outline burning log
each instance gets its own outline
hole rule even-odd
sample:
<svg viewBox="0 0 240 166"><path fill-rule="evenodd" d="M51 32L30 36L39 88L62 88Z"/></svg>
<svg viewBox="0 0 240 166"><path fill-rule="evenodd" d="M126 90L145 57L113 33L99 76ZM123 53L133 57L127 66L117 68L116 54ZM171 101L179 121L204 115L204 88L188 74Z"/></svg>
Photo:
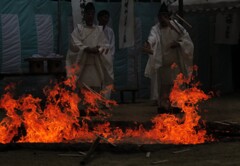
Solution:
<svg viewBox="0 0 240 166"><path fill-rule="evenodd" d="M229 126L231 124L223 122L219 121L213 121L216 123Z"/></svg>
<svg viewBox="0 0 240 166"><path fill-rule="evenodd" d="M168 162L170 160L159 160L161 161L157 161L150 163L153 165L164 163Z"/></svg>
<svg viewBox="0 0 240 166"><path fill-rule="evenodd" d="M176 153L181 153L191 150L189 149L185 149L181 150L175 151L172 153L178 154Z"/></svg>
<svg viewBox="0 0 240 166"><path fill-rule="evenodd" d="M81 155L86 155L86 153L81 151L77 152Z"/></svg>
<svg viewBox="0 0 240 166"><path fill-rule="evenodd" d="M111 101L107 99L99 93L94 90L83 82L82 83L82 84L89 92L95 96L96 96L97 101L96 104L98 105L100 102L101 106L100 104L97 114L96 112L92 112L92 116L97 115L101 115L110 116L110 114L103 109L101 108L105 108L110 109L112 107L109 105L115 105L115 102ZM82 113L82 115L86 116L84 112L86 110L83 110ZM90 113L89 115L91 115Z"/></svg>
<svg viewBox="0 0 240 166"><path fill-rule="evenodd" d="M213 121L215 122L208 122L206 126L207 126L207 131L213 135L217 140L226 141L232 140L231 141L235 140L239 140L240 138L240 125L238 124L233 124L225 122L217 121Z"/></svg>
<svg viewBox="0 0 240 166"><path fill-rule="evenodd" d="M95 91L83 82L81 83L90 91L94 94L100 97L103 101L104 102L108 101L107 100L107 99L97 92Z"/></svg>
<svg viewBox="0 0 240 166"><path fill-rule="evenodd" d="M151 154L151 152L147 152L146 155L147 158L149 158Z"/></svg>
<svg viewBox="0 0 240 166"><path fill-rule="evenodd" d="M92 144L90 148L84 158L81 160L80 165L85 165L89 160L94 152L96 148L100 142L101 138L99 137L98 136Z"/></svg>
<svg viewBox="0 0 240 166"><path fill-rule="evenodd" d="M107 139L99 135L95 134L98 138L99 137L104 141L112 145L112 146L117 147L117 145L108 141Z"/></svg>
<svg viewBox="0 0 240 166"><path fill-rule="evenodd" d="M82 157L84 155L78 154L58 154L58 156L65 157Z"/></svg>

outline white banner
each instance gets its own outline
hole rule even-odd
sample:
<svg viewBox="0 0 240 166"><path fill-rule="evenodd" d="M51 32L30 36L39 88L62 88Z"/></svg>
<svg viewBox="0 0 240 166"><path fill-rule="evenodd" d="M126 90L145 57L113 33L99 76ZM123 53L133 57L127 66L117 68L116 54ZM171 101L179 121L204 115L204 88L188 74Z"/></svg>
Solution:
<svg viewBox="0 0 240 166"><path fill-rule="evenodd" d="M121 9L119 24L119 48L123 48L130 47L134 46L134 1L132 0L122 0Z"/></svg>
<svg viewBox="0 0 240 166"><path fill-rule="evenodd" d="M82 19L83 15L82 15L84 4L87 4L88 2L92 2L92 0L71 0L72 10L73 22L74 28L77 24L81 24L82 23Z"/></svg>
<svg viewBox="0 0 240 166"><path fill-rule="evenodd" d="M218 13L216 17L215 34L215 42L219 44L238 44L240 30L240 18L238 13L237 12L231 13L226 12L224 13Z"/></svg>

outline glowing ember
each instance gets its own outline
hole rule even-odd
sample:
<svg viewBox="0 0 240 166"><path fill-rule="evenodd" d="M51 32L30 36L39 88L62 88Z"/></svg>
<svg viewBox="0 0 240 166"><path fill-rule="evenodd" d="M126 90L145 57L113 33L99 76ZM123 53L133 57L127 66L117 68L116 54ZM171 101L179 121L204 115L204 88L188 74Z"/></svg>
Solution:
<svg viewBox="0 0 240 166"><path fill-rule="evenodd" d="M15 99L11 92L13 90L13 86L6 87L6 93L0 98L0 107L1 111L6 111L6 117L0 123L0 143L6 144L14 141L14 137L19 137L15 142L41 142L45 143L58 142L90 141L94 139L96 134L101 135L111 142L119 142L126 140L134 139L140 142L145 142L152 143L157 142L179 144L196 144L211 140L212 138L206 135L206 130L202 129L199 124L200 117L197 113L199 101L206 100L210 97L202 91L198 89L198 83L194 84L189 81L184 79L181 73L176 80L172 91L170 95L170 99L173 106L181 108L183 113L182 117L168 114L157 115L152 121L154 124L151 130L147 130L141 125L136 129L126 129L124 132L120 127L112 128L109 122L97 125L90 131L87 121L91 121L91 116L81 116L81 112L78 105L82 105L87 115L95 112L98 116L103 115L103 118L110 114L104 112L99 109L101 105L116 105L115 101L105 99L101 94L105 92L98 93L83 84L81 90L77 90L76 81L74 76L67 80L61 83L55 84L51 87L46 87L44 90L46 96L46 104L41 108L42 100L34 97L30 94L22 96L18 99ZM190 87L181 89L185 85Z"/></svg>

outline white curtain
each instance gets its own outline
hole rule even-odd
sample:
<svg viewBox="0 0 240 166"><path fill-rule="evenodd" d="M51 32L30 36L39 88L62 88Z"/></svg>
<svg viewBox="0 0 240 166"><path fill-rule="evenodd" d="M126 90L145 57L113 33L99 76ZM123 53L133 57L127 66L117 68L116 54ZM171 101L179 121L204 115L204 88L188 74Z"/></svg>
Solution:
<svg viewBox="0 0 240 166"><path fill-rule="evenodd" d="M53 44L54 46L53 39L53 27L52 16L50 15L44 14L42 15L36 15L35 18L37 29L37 34L38 50L38 54L43 56L47 56L52 53L53 53Z"/></svg>
<svg viewBox="0 0 240 166"><path fill-rule="evenodd" d="M21 72L21 43L20 34L19 23L19 19L17 14L3 14L1 15L2 33L2 66L1 71L2 73Z"/></svg>

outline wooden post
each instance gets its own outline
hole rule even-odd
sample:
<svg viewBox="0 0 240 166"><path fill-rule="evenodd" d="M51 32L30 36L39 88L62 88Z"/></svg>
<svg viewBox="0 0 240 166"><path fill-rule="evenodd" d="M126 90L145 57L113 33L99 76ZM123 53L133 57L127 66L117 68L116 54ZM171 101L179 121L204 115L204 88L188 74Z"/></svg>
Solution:
<svg viewBox="0 0 240 166"><path fill-rule="evenodd" d="M178 13L183 19L183 0L179 0L178 3ZM182 20L179 20L179 23L182 24Z"/></svg>
<svg viewBox="0 0 240 166"><path fill-rule="evenodd" d="M58 35L57 38L57 48L56 52L59 54L61 54L61 37L62 39L61 32L61 0L58 0L58 10L57 25L58 32L57 35Z"/></svg>

